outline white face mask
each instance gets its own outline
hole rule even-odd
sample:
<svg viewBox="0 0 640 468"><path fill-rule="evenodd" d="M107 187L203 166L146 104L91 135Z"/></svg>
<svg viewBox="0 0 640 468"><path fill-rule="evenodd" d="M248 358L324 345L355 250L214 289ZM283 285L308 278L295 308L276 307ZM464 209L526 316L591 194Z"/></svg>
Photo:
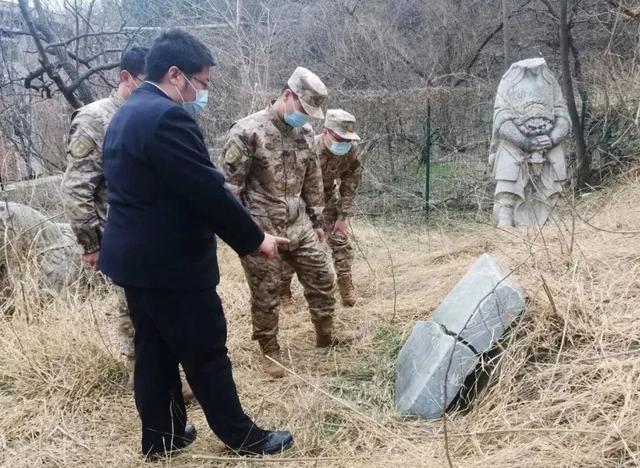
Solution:
<svg viewBox="0 0 640 468"><path fill-rule="evenodd" d="M131 95L144 81L133 75L130 76L133 78L134 83L136 83L136 80L140 81L140 84L136 84L133 90L127 85L125 83L125 86L129 94L128 94L127 98L131 96Z"/></svg>

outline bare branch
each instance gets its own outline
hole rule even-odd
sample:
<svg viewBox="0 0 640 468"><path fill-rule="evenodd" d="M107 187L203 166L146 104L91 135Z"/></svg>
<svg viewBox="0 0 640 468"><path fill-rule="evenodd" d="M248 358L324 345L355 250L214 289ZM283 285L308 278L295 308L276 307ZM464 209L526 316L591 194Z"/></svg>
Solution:
<svg viewBox="0 0 640 468"><path fill-rule="evenodd" d="M110 32L86 33L79 35L75 36L69 39L62 41L54 42L48 45L45 50L49 51L50 50L57 47L66 46L76 41L91 37L112 36L116 35L127 36L127 32L117 31ZM140 28L135 28L133 29L137 30Z"/></svg>
<svg viewBox="0 0 640 468"><path fill-rule="evenodd" d="M640 22L640 8L634 10L630 7L623 5L620 1L616 0L607 0L609 4L620 11L621 13L630 18Z"/></svg>
<svg viewBox="0 0 640 468"><path fill-rule="evenodd" d="M11 37L12 36L17 35L32 36L32 32L28 31L14 29L10 29L2 27L0 27L0 37L5 36Z"/></svg>
<svg viewBox="0 0 640 468"><path fill-rule="evenodd" d="M465 73L469 74L471 70L479 58L481 53L494 36L500 32L503 28L504 24L501 22L492 30L482 42L479 46L474 54L469 61L465 67ZM464 78L460 78L454 83L454 87L459 85L466 80Z"/></svg>
<svg viewBox="0 0 640 468"><path fill-rule="evenodd" d="M121 64L118 62L114 62L112 63L104 64L90 69L82 74L66 88L72 92L75 91L84 81L93 75L100 72L110 70L116 68Z"/></svg>
<svg viewBox="0 0 640 468"><path fill-rule="evenodd" d="M56 85L63 94L67 100L74 108L78 108L82 106L82 104L72 92L69 92L63 80L49 60L48 57L32 16L27 0L18 0L20 10L27 25L40 56L41 65L43 69Z"/></svg>

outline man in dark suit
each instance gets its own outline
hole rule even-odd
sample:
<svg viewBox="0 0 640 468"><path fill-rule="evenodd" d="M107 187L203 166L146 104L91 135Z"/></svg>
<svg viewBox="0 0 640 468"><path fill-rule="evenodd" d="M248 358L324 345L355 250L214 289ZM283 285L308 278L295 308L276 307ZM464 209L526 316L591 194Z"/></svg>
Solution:
<svg viewBox="0 0 640 468"><path fill-rule="evenodd" d="M201 132L192 116L206 105L209 72L214 63L211 53L198 39L180 29L161 33L147 56L147 79L115 114L106 133L103 149L104 166L110 209L103 238L99 269L124 288L135 330L135 401L142 423L142 452L154 456L186 447L195 439L195 428L187 423L178 367L180 363L214 433L230 448L240 453L265 454L280 452L293 443L290 432L263 431L244 413L238 398L226 346L226 322L216 289L219 279L216 251L216 233L242 257L257 250L269 259L277 256L277 245L289 241L265 234L224 185L224 177L212 166Z"/></svg>

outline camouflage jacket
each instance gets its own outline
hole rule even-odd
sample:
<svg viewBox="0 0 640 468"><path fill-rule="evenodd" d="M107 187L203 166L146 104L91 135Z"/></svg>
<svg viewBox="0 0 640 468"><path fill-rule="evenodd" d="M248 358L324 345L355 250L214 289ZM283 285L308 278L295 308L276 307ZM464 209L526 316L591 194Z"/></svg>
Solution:
<svg viewBox="0 0 640 468"><path fill-rule="evenodd" d="M317 155L314 149L314 136L312 128L307 125L301 128L292 128L280 120L273 108L270 106L263 110L237 121L227 133L221 166L230 189L235 193L257 222L267 233L295 238L297 230L313 227L318 229L322 224L323 198L322 177Z"/></svg>
<svg viewBox="0 0 640 468"><path fill-rule="evenodd" d="M356 142L354 142L351 150L346 154L342 156L333 155L323 143L322 134L315 137L315 145L319 160L323 177L323 181L325 204L337 203L337 211L339 219L346 219L351 215L351 211L362 176L363 170L361 158L361 151Z"/></svg>
<svg viewBox="0 0 640 468"><path fill-rule="evenodd" d="M109 97L89 104L73 112L67 144L67 152L68 166L62 182L62 188L65 211L78 242L87 254L100 249L100 242L108 210L105 179L103 171L102 154L102 145L106 129L112 117L123 102L114 90Z"/></svg>

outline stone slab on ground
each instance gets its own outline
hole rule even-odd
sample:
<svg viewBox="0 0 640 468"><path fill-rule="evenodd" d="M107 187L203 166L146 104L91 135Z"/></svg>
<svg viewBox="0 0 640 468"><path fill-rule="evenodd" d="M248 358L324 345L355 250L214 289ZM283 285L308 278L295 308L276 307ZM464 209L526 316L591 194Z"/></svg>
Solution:
<svg viewBox="0 0 640 468"><path fill-rule="evenodd" d="M410 336L400 351L396 363L396 409L402 413L409 413L432 419L441 417L463 386L467 376L473 372L483 353L488 352L509 326L524 310L524 299L521 290L506 277L493 257L484 253L477 260L442 302L428 321L420 321L416 323Z"/></svg>
<svg viewBox="0 0 640 468"><path fill-rule="evenodd" d="M445 327L449 333L457 335L480 353L488 351L494 342L500 338L512 322L521 314L525 307L524 298L522 292L502 271L495 259L490 254L482 254L451 291L432 315L431 320Z"/></svg>
<svg viewBox="0 0 640 468"><path fill-rule="evenodd" d="M431 419L440 417L457 394L466 377L475 368L478 358L471 349L446 333L441 326L431 321L419 321L415 325L410 336L402 348L396 362L396 409L401 413L410 413ZM444 391L446 379L446 403Z"/></svg>

